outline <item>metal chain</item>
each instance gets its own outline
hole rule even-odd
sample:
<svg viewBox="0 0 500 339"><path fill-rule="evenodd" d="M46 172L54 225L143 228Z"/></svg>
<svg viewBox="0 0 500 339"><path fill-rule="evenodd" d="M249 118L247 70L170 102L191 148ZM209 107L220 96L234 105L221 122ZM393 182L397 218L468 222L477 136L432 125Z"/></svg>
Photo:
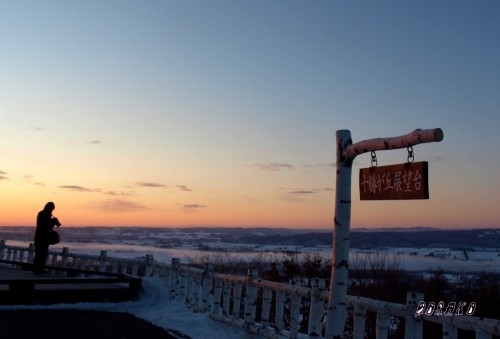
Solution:
<svg viewBox="0 0 500 339"><path fill-rule="evenodd" d="M408 152L407 162L409 163L413 163L414 161L414 154L412 146L408 146L407 148Z"/></svg>
<svg viewBox="0 0 500 339"><path fill-rule="evenodd" d="M372 151L371 154L371 167L377 167L378 165L378 163L375 151Z"/></svg>

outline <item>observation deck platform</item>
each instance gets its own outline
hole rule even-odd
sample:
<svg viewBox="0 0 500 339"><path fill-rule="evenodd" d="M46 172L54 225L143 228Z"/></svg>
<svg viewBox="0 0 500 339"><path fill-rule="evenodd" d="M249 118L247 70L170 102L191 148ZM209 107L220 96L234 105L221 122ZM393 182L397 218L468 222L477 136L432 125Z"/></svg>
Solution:
<svg viewBox="0 0 500 339"><path fill-rule="evenodd" d="M45 275L33 275L31 263L0 260L0 305L28 305L64 303L95 302L117 302L130 300L136 298L142 286L142 278L121 273L99 272L95 271L47 265Z"/></svg>

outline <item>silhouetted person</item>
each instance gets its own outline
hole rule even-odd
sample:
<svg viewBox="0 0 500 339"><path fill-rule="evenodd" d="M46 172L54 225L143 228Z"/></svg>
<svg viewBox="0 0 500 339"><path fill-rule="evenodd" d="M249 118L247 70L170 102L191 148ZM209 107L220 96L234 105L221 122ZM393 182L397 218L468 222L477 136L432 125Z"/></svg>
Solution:
<svg viewBox="0 0 500 339"><path fill-rule="evenodd" d="M48 202L45 206L43 210L38 213L37 218L37 225L35 233L34 241L35 249L35 254L33 264L33 273L40 275L44 273L45 263L48 255L49 247L51 240L51 233L54 226L59 226L61 225L58 219L52 216L52 213L55 208L55 204L52 202Z"/></svg>

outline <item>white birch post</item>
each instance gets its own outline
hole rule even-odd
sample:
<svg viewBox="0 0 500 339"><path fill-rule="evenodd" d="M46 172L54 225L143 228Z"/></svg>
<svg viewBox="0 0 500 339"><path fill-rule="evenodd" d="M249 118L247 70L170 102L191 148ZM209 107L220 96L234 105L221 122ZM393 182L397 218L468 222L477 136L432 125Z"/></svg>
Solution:
<svg viewBox="0 0 500 339"><path fill-rule="evenodd" d="M326 339L342 338L344 334L348 277L348 263L351 209L351 184L352 164L356 156L363 153L380 150L399 149L423 143L443 141L443 131L438 128L426 130L418 129L408 134L399 137L381 138L366 140L353 144L350 130L340 130L336 132L337 155L336 166L336 187L335 216L334 220L332 269L328 305L326 333Z"/></svg>
<svg viewBox="0 0 500 339"><path fill-rule="evenodd" d="M345 322L346 302L348 279L348 265L350 224L351 208L351 175L353 158L346 158L344 155L345 150L352 144L351 133L347 130L341 130L336 133L337 148L336 189L336 208L334 222L332 270L331 276L328 306L326 332L326 338L343 338Z"/></svg>

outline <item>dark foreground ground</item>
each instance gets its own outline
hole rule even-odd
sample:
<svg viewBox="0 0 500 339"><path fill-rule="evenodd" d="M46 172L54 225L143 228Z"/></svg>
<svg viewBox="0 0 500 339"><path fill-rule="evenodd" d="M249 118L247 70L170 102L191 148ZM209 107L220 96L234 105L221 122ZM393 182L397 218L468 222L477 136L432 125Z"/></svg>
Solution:
<svg viewBox="0 0 500 339"><path fill-rule="evenodd" d="M172 336L167 331L148 322L126 313L95 311L65 310L9 310L0 312L0 338L5 339L32 339L36 338L65 339L136 339L156 338L160 339L187 337L183 336Z"/></svg>

